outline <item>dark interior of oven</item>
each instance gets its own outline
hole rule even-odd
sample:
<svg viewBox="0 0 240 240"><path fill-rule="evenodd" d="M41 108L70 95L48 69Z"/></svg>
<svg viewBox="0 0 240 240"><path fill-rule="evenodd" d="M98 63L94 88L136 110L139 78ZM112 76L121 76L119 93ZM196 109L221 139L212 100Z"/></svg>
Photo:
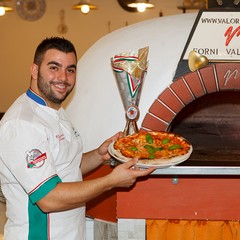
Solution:
<svg viewBox="0 0 240 240"><path fill-rule="evenodd" d="M171 123L170 131L179 134L187 139L193 146L193 152L190 158L180 165L201 166L240 166L240 91L222 91L205 95L202 97L195 100L182 109Z"/></svg>

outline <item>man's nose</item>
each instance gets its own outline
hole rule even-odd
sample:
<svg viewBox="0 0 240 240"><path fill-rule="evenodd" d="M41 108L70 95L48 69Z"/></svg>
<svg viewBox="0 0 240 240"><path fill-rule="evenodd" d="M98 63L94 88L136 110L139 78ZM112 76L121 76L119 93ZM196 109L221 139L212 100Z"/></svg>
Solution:
<svg viewBox="0 0 240 240"><path fill-rule="evenodd" d="M67 74L65 70L61 70L60 72L59 70L58 79L58 80L65 81L67 80Z"/></svg>

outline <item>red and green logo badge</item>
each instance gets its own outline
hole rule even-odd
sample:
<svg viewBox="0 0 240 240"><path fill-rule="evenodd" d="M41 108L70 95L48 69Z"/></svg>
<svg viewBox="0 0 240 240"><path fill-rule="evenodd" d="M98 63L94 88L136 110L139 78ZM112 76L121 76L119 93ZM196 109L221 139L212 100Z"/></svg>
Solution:
<svg viewBox="0 0 240 240"><path fill-rule="evenodd" d="M38 168L42 166L43 166L43 163L44 165L46 158L47 160L47 156L46 153L41 153L41 151L37 149L32 149L31 151L27 152L27 158L26 156L27 163L27 167L30 168Z"/></svg>

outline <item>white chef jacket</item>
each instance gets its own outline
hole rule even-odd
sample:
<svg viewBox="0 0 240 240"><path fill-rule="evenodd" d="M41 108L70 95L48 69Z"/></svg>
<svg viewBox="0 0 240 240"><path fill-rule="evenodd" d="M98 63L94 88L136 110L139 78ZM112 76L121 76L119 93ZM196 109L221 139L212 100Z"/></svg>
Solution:
<svg viewBox="0 0 240 240"><path fill-rule="evenodd" d="M7 209L6 213L7 217L7 221L4 231L4 240L81 240L85 239L85 206L72 210L46 214L39 209L36 202L42 198L55 187L60 182L69 182L82 181L82 176L79 168L82 156L82 144L80 136L69 120L65 112L62 108L57 111L47 106L45 101L30 89L17 99L5 114L0 124L0 178L3 192L6 198Z"/></svg>

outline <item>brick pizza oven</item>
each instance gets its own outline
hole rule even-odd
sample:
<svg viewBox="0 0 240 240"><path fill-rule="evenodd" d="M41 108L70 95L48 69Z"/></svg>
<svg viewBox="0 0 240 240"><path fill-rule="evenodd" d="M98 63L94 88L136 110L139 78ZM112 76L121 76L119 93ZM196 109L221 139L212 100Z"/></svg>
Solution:
<svg viewBox="0 0 240 240"><path fill-rule="evenodd" d="M177 79L161 93L151 106L142 123L142 130L165 131L169 131L180 134L190 141L193 145L194 150L192 155L189 160L181 165L225 166L229 165L240 166L240 161L239 157L240 151L239 141L240 137L240 91L240 75L239 77L240 64L236 63L220 63L218 64L212 64L195 72L191 72Z"/></svg>

